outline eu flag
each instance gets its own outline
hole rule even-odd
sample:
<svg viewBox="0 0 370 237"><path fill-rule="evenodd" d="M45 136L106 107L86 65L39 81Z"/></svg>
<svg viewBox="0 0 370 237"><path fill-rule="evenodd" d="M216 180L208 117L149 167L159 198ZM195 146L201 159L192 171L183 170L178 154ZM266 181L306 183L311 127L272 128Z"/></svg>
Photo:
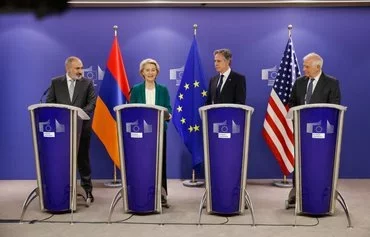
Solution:
<svg viewBox="0 0 370 237"><path fill-rule="evenodd" d="M204 81L204 74L199 55L197 42L195 36L194 36L190 51L188 55L181 82L177 92L175 101L172 121L177 131L181 137L192 156L192 162L193 168L203 162L203 147L201 121L198 109L205 104L207 96L207 92Z"/></svg>

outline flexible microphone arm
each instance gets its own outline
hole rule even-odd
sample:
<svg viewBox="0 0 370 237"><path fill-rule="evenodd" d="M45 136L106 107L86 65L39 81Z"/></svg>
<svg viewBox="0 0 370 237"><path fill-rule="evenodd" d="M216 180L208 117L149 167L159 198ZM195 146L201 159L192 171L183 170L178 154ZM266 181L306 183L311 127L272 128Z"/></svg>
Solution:
<svg viewBox="0 0 370 237"><path fill-rule="evenodd" d="M44 103L42 101L44 97L48 92L50 88L49 86L44 92L40 98L39 103Z"/></svg>

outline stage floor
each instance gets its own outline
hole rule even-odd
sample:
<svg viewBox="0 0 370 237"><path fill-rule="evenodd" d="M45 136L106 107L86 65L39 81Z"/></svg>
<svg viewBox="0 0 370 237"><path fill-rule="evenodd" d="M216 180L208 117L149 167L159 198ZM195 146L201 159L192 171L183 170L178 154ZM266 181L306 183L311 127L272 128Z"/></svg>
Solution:
<svg viewBox="0 0 370 237"><path fill-rule="evenodd" d="M192 236L213 237L249 236L258 237L285 237L289 236L306 237L350 237L370 237L370 179L340 179L338 189L343 196L348 206L352 221L353 228L347 228L347 218L341 206L337 201L335 215L318 218L314 217L299 216L295 218L294 209L285 210L285 201L290 189L272 186L273 180L249 180L247 186L254 208L256 226L252 226L251 213L247 209L243 215L227 217L207 214L204 208L201 220L201 225L197 225L200 201L205 188L191 188L183 186L181 180L169 180L169 195L168 200L170 208L164 208L162 214L140 215L124 214L122 200L118 203L112 216L112 224L107 224L110 205L118 189L105 187L106 180L94 180L94 192L95 202L89 207L85 207L83 199L78 198L77 211L73 214L74 224L70 224L71 218L70 213L54 215L40 211L38 197L31 203L27 210L24 223L19 225L19 220L23 203L27 196L36 186L36 180L0 180L0 237L27 236L27 237L60 236L76 237L80 236L97 237L109 236L160 237Z"/></svg>

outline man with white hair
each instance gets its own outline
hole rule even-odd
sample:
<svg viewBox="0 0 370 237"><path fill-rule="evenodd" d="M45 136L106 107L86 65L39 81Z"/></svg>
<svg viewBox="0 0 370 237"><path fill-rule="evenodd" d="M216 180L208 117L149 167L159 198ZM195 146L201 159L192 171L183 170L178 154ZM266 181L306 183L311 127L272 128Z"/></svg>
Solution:
<svg viewBox="0 0 370 237"><path fill-rule="evenodd" d="M333 77L325 74L322 70L323 64L323 60L321 56L316 53L310 53L303 58L304 61L303 66L304 75L296 80L293 86L291 95L289 103L288 102L290 108L292 107L306 104L321 103L340 104L341 98L339 83L340 82ZM293 172L293 189L289 192L288 203L291 207L294 206L296 197L295 196L295 176Z"/></svg>
<svg viewBox="0 0 370 237"><path fill-rule="evenodd" d="M323 60L320 55L314 53L310 53L303 58L304 61L303 66L304 76L297 79L293 87L289 103L289 107L292 107L300 105L318 103L323 103L340 104L341 95L339 86L339 82L334 77L324 74L322 70Z"/></svg>

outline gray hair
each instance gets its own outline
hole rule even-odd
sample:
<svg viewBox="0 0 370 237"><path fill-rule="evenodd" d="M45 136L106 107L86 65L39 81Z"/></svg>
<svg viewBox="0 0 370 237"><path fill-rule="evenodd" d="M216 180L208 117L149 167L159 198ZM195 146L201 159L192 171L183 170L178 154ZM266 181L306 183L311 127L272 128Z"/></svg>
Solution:
<svg viewBox="0 0 370 237"><path fill-rule="evenodd" d="M145 65L147 64L151 64L155 65L157 72L158 75L160 71L160 67L157 61L151 58L147 58L147 59L142 60L139 67L139 71L140 75L142 75L142 71L143 71Z"/></svg>
<svg viewBox="0 0 370 237"><path fill-rule="evenodd" d="M73 61L81 61L78 57L74 56L72 56L68 57L65 61L65 65L66 69Z"/></svg>
<svg viewBox="0 0 370 237"><path fill-rule="evenodd" d="M319 65L321 69L323 66L323 60L321 56L318 54L313 52L308 54L302 59L305 61L309 59L313 60L312 61L313 66L315 66Z"/></svg>
<svg viewBox="0 0 370 237"><path fill-rule="evenodd" d="M231 61L232 57L232 54L230 49L223 48L225 49L219 49L215 50L213 54L214 54L214 56L217 54L222 54L225 58L227 60Z"/></svg>

